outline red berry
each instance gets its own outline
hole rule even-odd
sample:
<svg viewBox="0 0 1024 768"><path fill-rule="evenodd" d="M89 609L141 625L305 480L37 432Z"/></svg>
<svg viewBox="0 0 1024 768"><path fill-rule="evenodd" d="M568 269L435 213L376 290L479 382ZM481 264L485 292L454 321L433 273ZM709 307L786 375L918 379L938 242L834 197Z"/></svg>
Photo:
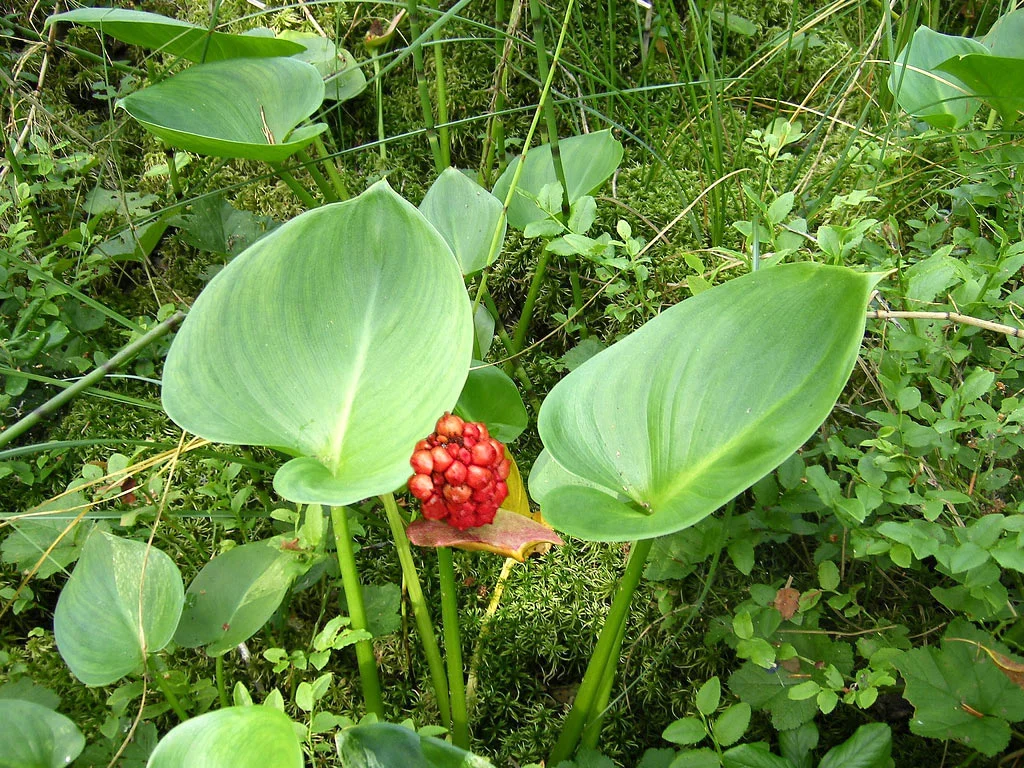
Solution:
<svg viewBox="0 0 1024 768"><path fill-rule="evenodd" d="M483 467L475 465L469 465L465 482L476 491L484 489L491 483L493 477L491 471Z"/></svg>
<svg viewBox="0 0 1024 768"><path fill-rule="evenodd" d="M443 489L443 494L446 500L454 504L462 505L469 501L473 490L466 485L461 485L455 486L449 485L445 485Z"/></svg>
<svg viewBox="0 0 1024 768"><path fill-rule="evenodd" d="M490 465L494 462L497 455L493 447L490 442L481 442L472 447L471 455L472 457L472 463L480 467L485 467Z"/></svg>
<svg viewBox="0 0 1024 768"><path fill-rule="evenodd" d="M433 462L430 450L418 450L411 456L410 463L416 474L429 475L433 470Z"/></svg>
<svg viewBox="0 0 1024 768"><path fill-rule="evenodd" d="M507 459L503 459L497 466L495 470L498 479L505 480L509 477L511 467L510 463Z"/></svg>
<svg viewBox="0 0 1024 768"><path fill-rule="evenodd" d="M441 520L448 516L448 512L444 504L440 498L436 496L423 503L422 508L424 517L431 520Z"/></svg>
<svg viewBox="0 0 1024 768"><path fill-rule="evenodd" d="M466 482L467 476L467 466L461 462L456 461L445 471L444 476L448 484L458 486Z"/></svg>
<svg viewBox="0 0 1024 768"><path fill-rule="evenodd" d="M411 494L422 501L428 500L434 493L434 484L430 476L425 474L414 474L408 482L408 487Z"/></svg>
<svg viewBox="0 0 1024 768"><path fill-rule="evenodd" d="M462 435L464 442L470 440L476 441L480 436L480 429L481 425L473 422L469 422L464 424Z"/></svg>
<svg viewBox="0 0 1024 768"><path fill-rule="evenodd" d="M459 417L446 412L437 422L435 430L438 436L453 437L462 435L463 427L465 422Z"/></svg>
<svg viewBox="0 0 1024 768"><path fill-rule="evenodd" d="M438 446L430 451L433 464L433 470L437 472L443 472L449 468L453 462L453 458L445 448Z"/></svg>
<svg viewBox="0 0 1024 768"><path fill-rule="evenodd" d="M499 506L507 497L509 492L507 485L504 481L498 481L495 485L495 489L494 493L495 499Z"/></svg>

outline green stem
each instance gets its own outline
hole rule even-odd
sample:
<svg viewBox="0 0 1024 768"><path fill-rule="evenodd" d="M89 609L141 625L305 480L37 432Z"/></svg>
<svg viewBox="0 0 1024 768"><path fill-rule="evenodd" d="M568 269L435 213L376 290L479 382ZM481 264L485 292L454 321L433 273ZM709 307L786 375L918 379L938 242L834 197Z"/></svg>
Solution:
<svg viewBox="0 0 1024 768"><path fill-rule="evenodd" d="M219 699L222 708L227 708L229 704L224 675L224 655L221 654L215 657L215 671L216 681Z"/></svg>
<svg viewBox="0 0 1024 768"><path fill-rule="evenodd" d="M544 249L540 254L523 308L516 326L513 341L513 349L509 354L517 354L523 350L536 301L546 273L546 269L550 256L550 251Z"/></svg>
<svg viewBox="0 0 1024 768"><path fill-rule="evenodd" d="M579 334L581 339L586 338L588 334L582 315L583 311L583 301L579 278L578 258L574 256L569 265L570 275L570 283L573 300L573 316L579 319L580 323L580 329Z"/></svg>
<svg viewBox="0 0 1024 768"><path fill-rule="evenodd" d="M568 197L568 190L558 142L557 122L553 103L549 97L550 93L549 89L543 89L540 106L544 112L552 161L556 178L562 189L562 215L567 221L570 211L570 205ZM539 82L548 82L550 73L544 35L543 17L539 0L530 0L530 13L533 26L535 51L537 62Z"/></svg>
<svg viewBox="0 0 1024 768"><path fill-rule="evenodd" d="M377 111L377 133L379 145L379 155L382 162L387 162L387 154L385 140L383 109L383 98L382 81L380 75L381 70L379 53L375 50L371 61L374 69L374 83L375 99Z"/></svg>
<svg viewBox="0 0 1024 768"><path fill-rule="evenodd" d="M184 319L184 313L177 312L139 338L127 345L107 361L38 407L14 424L0 433L0 447L6 445L29 430L43 418L51 414L82 392L119 367L168 332Z"/></svg>
<svg viewBox="0 0 1024 768"><path fill-rule="evenodd" d="M281 163L269 163L274 170L276 174L292 191L301 202L310 209L319 207L319 204L311 195L289 172L285 170Z"/></svg>
<svg viewBox="0 0 1024 768"><path fill-rule="evenodd" d="M450 129L447 124L449 120L447 106L447 92L445 68L441 33L439 29L433 36L435 43L433 47L435 70L435 84L437 104L438 130L438 135L442 164L446 167L451 165ZM428 0L428 6L436 11L440 9L438 0Z"/></svg>
<svg viewBox="0 0 1024 768"><path fill-rule="evenodd" d="M176 200L181 200L184 196L176 166L176 155L172 147L165 149L165 157L167 158L169 179L174 196Z"/></svg>
<svg viewBox="0 0 1024 768"><path fill-rule="evenodd" d="M300 150L296 155L310 175L326 201L331 202L337 202L341 199L337 196L335 189L330 185L325 177L316 166L315 162L305 150Z"/></svg>
<svg viewBox="0 0 1024 768"><path fill-rule="evenodd" d="M338 560L352 628L366 630L368 625L347 516L348 510L344 507L331 507L331 518ZM384 710L376 661L371 640L362 640L356 643L356 653L364 701L367 711L374 714L380 719L384 719Z"/></svg>
<svg viewBox="0 0 1024 768"><path fill-rule="evenodd" d="M605 710L611 694L615 679L615 668L621 653L621 647L624 639L626 626L625 621L619 628L615 643L610 656L610 669L603 675L600 687L596 695L592 709L593 714L587 723L582 735L580 745L584 748L597 749L599 737L604 718Z"/></svg>
<svg viewBox="0 0 1024 768"><path fill-rule="evenodd" d="M343 201L351 197L343 180L338 172L333 159L319 136L313 141L321 158L324 167L333 185L339 199Z"/></svg>
<svg viewBox="0 0 1024 768"><path fill-rule="evenodd" d="M439 547L437 550L442 601L442 619L452 716L452 742L455 746L468 750L470 745L459 619L452 550L447 547Z"/></svg>
<svg viewBox="0 0 1024 768"><path fill-rule="evenodd" d="M393 494L386 494L379 497L385 508L404 576L418 631L427 660L433 687L442 721L446 726L452 721L447 679L436 636L411 552L410 544L405 532L405 524L400 515Z"/></svg>
<svg viewBox="0 0 1024 768"><path fill-rule="evenodd" d="M418 91L425 132L433 157L436 172L440 174L446 166L444 162L435 125L428 87L426 81L422 52L422 43L417 41L420 36L418 4L415 0L407 0L407 14L409 18L410 30L413 40L411 45Z"/></svg>
<svg viewBox="0 0 1024 768"><path fill-rule="evenodd" d="M190 717L169 685L166 678L168 671L166 664L157 655L151 655L149 658L154 668L152 677L169 705L181 722L187 721Z"/></svg>
<svg viewBox="0 0 1024 768"><path fill-rule="evenodd" d="M623 575L571 710L564 723L558 740L548 761L549 765L556 766L562 761L570 759L574 753L587 722L595 715L594 706L605 675L613 674L617 661L612 665L612 654L621 628L625 625L632 597L640 581L654 539L646 539L634 543Z"/></svg>

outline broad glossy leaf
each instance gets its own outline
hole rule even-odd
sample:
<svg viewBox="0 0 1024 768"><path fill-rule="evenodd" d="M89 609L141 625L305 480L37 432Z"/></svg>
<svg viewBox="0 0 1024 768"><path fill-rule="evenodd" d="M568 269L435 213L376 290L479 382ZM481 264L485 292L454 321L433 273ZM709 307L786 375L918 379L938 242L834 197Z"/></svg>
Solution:
<svg viewBox="0 0 1024 768"><path fill-rule="evenodd" d="M953 129L966 124L980 107L980 101L970 97L970 89L956 77L934 71L936 67L954 56L977 53L983 55L989 52L983 45L972 39L938 33L922 25L915 32L910 42L898 56L888 80L888 87L895 96L897 103L908 113L925 121L934 127Z"/></svg>
<svg viewBox="0 0 1024 768"><path fill-rule="evenodd" d="M244 58L193 67L119 100L117 104L152 133L173 146L204 155L278 162L287 158L313 141L327 126L321 123L295 128L320 106L324 97L324 82L314 66L292 58Z"/></svg>
<svg viewBox="0 0 1024 768"><path fill-rule="evenodd" d="M353 200L312 210L285 224L243 252L213 279L197 300L172 345L164 369L163 404L170 417L187 430L216 442L273 446L296 456L276 474L275 489L294 502L343 505L402 486L410 473L408 461L416 442L431 432L440 414L454 406L468 374L472 343L471 307L457 262L441 237L414 207L381 181Z"/></svg>
<svg viewBox="0 0 1024 768"><path fill-rule="evenodd" d="M506 444L516 439L526 428L528 420L526 409L515 383L500 368L473 360L473 365L455 408L454 412L465 420L485 423L492 437Z"/></svg>
<svg viewBox="0 0 1024 768"><path fill-rule="evenodd" d="M68 22L91 27L126 43L163 52L197 62L202 60L205 48L205 59L207 63L225 59L289 56L302 50L302 46L296 43L270 37L213 32L191 23L149 12L111 8L83 8L50 16L44 26L59 22Z"/></svg>
<svg viewBox="0 0 1024 768"><path fill-rule="evenodd" d="M84 737L75 724L65 716L37 703L16 699L0 699L0 764L0 768L63 768L71 763L83 750L85 743Z"/></svg>
<svg viewBox="0 0 1024 768"><path fill-rule="evenodd" d="M283 713L274 707L257 705L228 707L193 718L175 727L158 743L147 764L147 768L222 768L229 765L250 768L301 768L304 764L303 752L292 721Z"/></svg>
<svg viewBox="0 0 1024 768"><path fill-rule="evenodd" d="M507 224L501 220L502 204L496 197L470 179L460 171L449 167L434 181L418 208L438 230L449 244L459 261L464 275L472 275L490 264L487 260L495 230L500 223L501 229L499 244L503 241Z"/></svg>
<svg viewBox="0 0 1024 768"><path fill-rule="evenodd" d="M555 386L541 408L537 427L551 461L542 475L531 476L531 488L546 518L555 528L589 540L618 541L665 535L695 524L779 465L797 449L828 416L851 372L863 336L867 295L878 278L843 268L804 263L765 269L725 283L665 311L637 331L587 361Z"/></svg>
<svg viewBox="0 0 1024 768"><path fill-rule="evenodd" d="M286 30L279 35L283 39L298 43L305 48L302 52L294 54L293 58L305 61L316 67L325 81L325 100L344 101L355 97L366 89L366 79L361 69L357 66L354 58L348 51L338 48L334 42L324 37L311 33L290 30Z"/></svg>
<svg viewBox="0 0 1024 768"><path fill-rule="evenodd" d="M375 723L345 728L336 737L337 749L343 765L347 768L380 768L384 766L400 766L404 768L489 768L492 764L487 760L434 737L422 736L403 726L387 723Z"/></svg>
<svg viewBox="0 0 1024 768"><path fill-rule="evenodd" d="M1011 125L1016 121L1019 111L1024 109L1024 58L1014 58L992 55L985 53L954 57L938 65L937 70L954 76L967 85L973 94L993 107L999 114L1005 125Z"/></svg>
<svg viewBox="0 0 1024 768"><path fill-rule="evenodd" d="M994 56L1024 59L1024 9L1017 9L1001 16L993 25L982 41Z"/></svg>
<svg viewBox="0 0 1024 768"><path fill-rule="evenodd" d="M88 685L107 685L138 669L147 655L161 650L172 638L184 604L184 586L177 566L165 553L144 543L120 538L97 528L90 535L72 574L62 590L54 614L54 633L59 652L75 676Z"/></svg>
<svg viewBox="0 0 1024 768"><path fill-rule="evenodd" d="M220 655L248 639L266 623L277 609L292 582L304 569L295 552L284 551L262 541L236 547L217 556L202 569L188 588L184 609L174 639L177 644L184 647L208 646L206 650L212 656Z"/></svg>
<svg viewBox="0 0 1024 768"><path fill-rule="evenodd" d="M592 193L613 175L622 159L623 151L622 144L615 139L608 130L563 139L558 142L567 186L570 205L584 196ZM508 210L508 223L518 229L524 229L529 223L547 218L547 214L534 201L546 184L558 183L549 145L543 144L527 152L526 162ZM516 158L509 165L494 186L493 195L504 202L521 158Z"/></svg>

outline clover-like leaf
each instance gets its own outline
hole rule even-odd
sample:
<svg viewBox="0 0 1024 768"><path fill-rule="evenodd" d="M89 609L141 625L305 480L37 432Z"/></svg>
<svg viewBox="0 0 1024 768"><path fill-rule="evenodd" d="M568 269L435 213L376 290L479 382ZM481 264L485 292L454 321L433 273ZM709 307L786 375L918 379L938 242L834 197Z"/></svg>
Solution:
<svg viewBox="0 0 1024 768"><path fill-rule="evenodd" d="M278 57L233 59L189 68L162 81L120 99L117 104L154 135L175 147L210 156L280 162L311 143L327 126L322 123L298 126L323 103L325 84L315 66L297 59Z"/></svg>
<svg viewBox="0 0 1024 768"><path fill-rule="evenodd" d="M465 382L470 364L473 330L470 304L457 262L442 238L414 207L381 181L353 200L308 211L257 242L217 274L197 300L172 345L164 369L163 404L170 417L187 430L216 442L273 446L298 457L284 465L275 477L275 489L294 502L343 505L402 486L410 473L408 461L416 442L432 429L439 415L454 405Z"/></svg>
<svg viewBox="0 0 1024 768"><path fill-rule="evenodd" d="M531 491L549 522L557 529L591 540L618 541L661 536L695 524L779 465L799 447L827 417L851 372L863 334L868 293L878 278L841 268L804 263L769 268L725 283L673 307L577 368L553 388L540 410L538 428L550 461L531 475Z"/></svg>

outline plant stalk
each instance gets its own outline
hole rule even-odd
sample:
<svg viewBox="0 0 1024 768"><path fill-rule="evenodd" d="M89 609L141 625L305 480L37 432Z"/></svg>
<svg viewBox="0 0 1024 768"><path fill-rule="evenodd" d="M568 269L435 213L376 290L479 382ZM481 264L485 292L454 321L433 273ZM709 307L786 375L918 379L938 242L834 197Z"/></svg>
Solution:
<svg viewBox="0 0 1024 768"><path fill-rule="evenodd" d="M305 150L300 150L296 155L310 175L326 201L331 202L337 202L340 200L334 188L330 185L325 177L316 166L315 162Z"/></svg>
<svg viewBox="0 0 1024 768"><path fill-rule="evenodd" d="M435 70L435 87L437 103L438 135L442 163L445 168L451 165L451 151L449 121L447 106L447 89L442 40L440 30L434 34L434 43L433 50ZM428 6L435 11L439 11L439 5L438 0L428 0Z"/></svg>
<svg viewBox="0 0 1024 768"><path fill-rule="evenodd" d="M0 447L6 445L30 429L46 416L51 414L114 370L118 368L169 331L184 319L185 314L177 312L139 338L124 347L107 361L76 382L45 402L14 424L0 433Z"/></svg>
<svg viewBox="0 0 1024 768"><path fill-rule="evenodd" d="M269 163L274 170L276 174L292 191L300 201L309 209L317 208L320 204L312 196L280 163L274 163Z"/></svg>
<svg viewBox="0 0 1024 768"><path fill-rule="evenodd" d="M418 4L415 0L407 0L407 14L409 18L410 30L413 41L411 45L418 91L425 132L433 158L436 172L440 174L446 166L444 162L436 128L425 73L422 51L422 43L417 41L420 36Z"/></svg>
<svg viewBox="0 0 1024 768"><path fill-rule="evenodd" d="M451 709L452 744L468 751L470 743L459 619L457 593L455 581L452 550L447 547L439 547L437 550L442 601L442 619Z"/></svg>
<svg viewBox="0 0 1024 768"><path fill-rule="evenodd" d="M440 715L443 723L447 726L451 721L451 710L447 678L436 636L411 552L410 544L405 532L405 524L400 515L393 494L386 494L379 497L384 505L405 580L418 631L427 661Z"/></svg>
<svg viewBox="0 0 1024 768"><path fill-rule="evenodd" d="M343 201L349 199L351 196L343 180L338 172L333 160L322 139L319 136L313 141L321 158L325 169L333 185L339 199Z"/></svg>
<svg viewBox="0 0 1024 768"><path fill-rule="evenodd" d="M620 583L572 707L563 725L561 733L548 761L548 765L557 766L560 762L570 759L575 752L585 726L596 715L595 706L604 676L614 674L618 659L612 659L621 627L625 625L632 597L641 579L654 538L634 542Z"/></svg>
<svg viewBox="0 0 1024 768"><path fill-rule="evenodd" d="M331 519L335 542L338 562L341 573L352 628L366 630L368 625L362 591L357 568L347 516L348 508L331 506ZM377 666L371 640L361 640L356 643L356 653L365 707L368 713L374 713L379 719L384 720L384 710Z"/></svg>
<svg viewBox="0 0 1024 768"><path fill-rule="evenodd" d="M153 679L170 707L174 711L180 722L184 722L188 720L189 716L176 695L168 683L166 677L168 673L166 664L157 655L151 655L149 658L153 666Z"/></svg>
<svg viewBox="0 0 1024 768"><path fill-rule="evenodd" d="M219 701L222 708L227 708L229 705L229 699L227 694L224 673L224 654L220 654L215 657L215 675Z"/></svg>

